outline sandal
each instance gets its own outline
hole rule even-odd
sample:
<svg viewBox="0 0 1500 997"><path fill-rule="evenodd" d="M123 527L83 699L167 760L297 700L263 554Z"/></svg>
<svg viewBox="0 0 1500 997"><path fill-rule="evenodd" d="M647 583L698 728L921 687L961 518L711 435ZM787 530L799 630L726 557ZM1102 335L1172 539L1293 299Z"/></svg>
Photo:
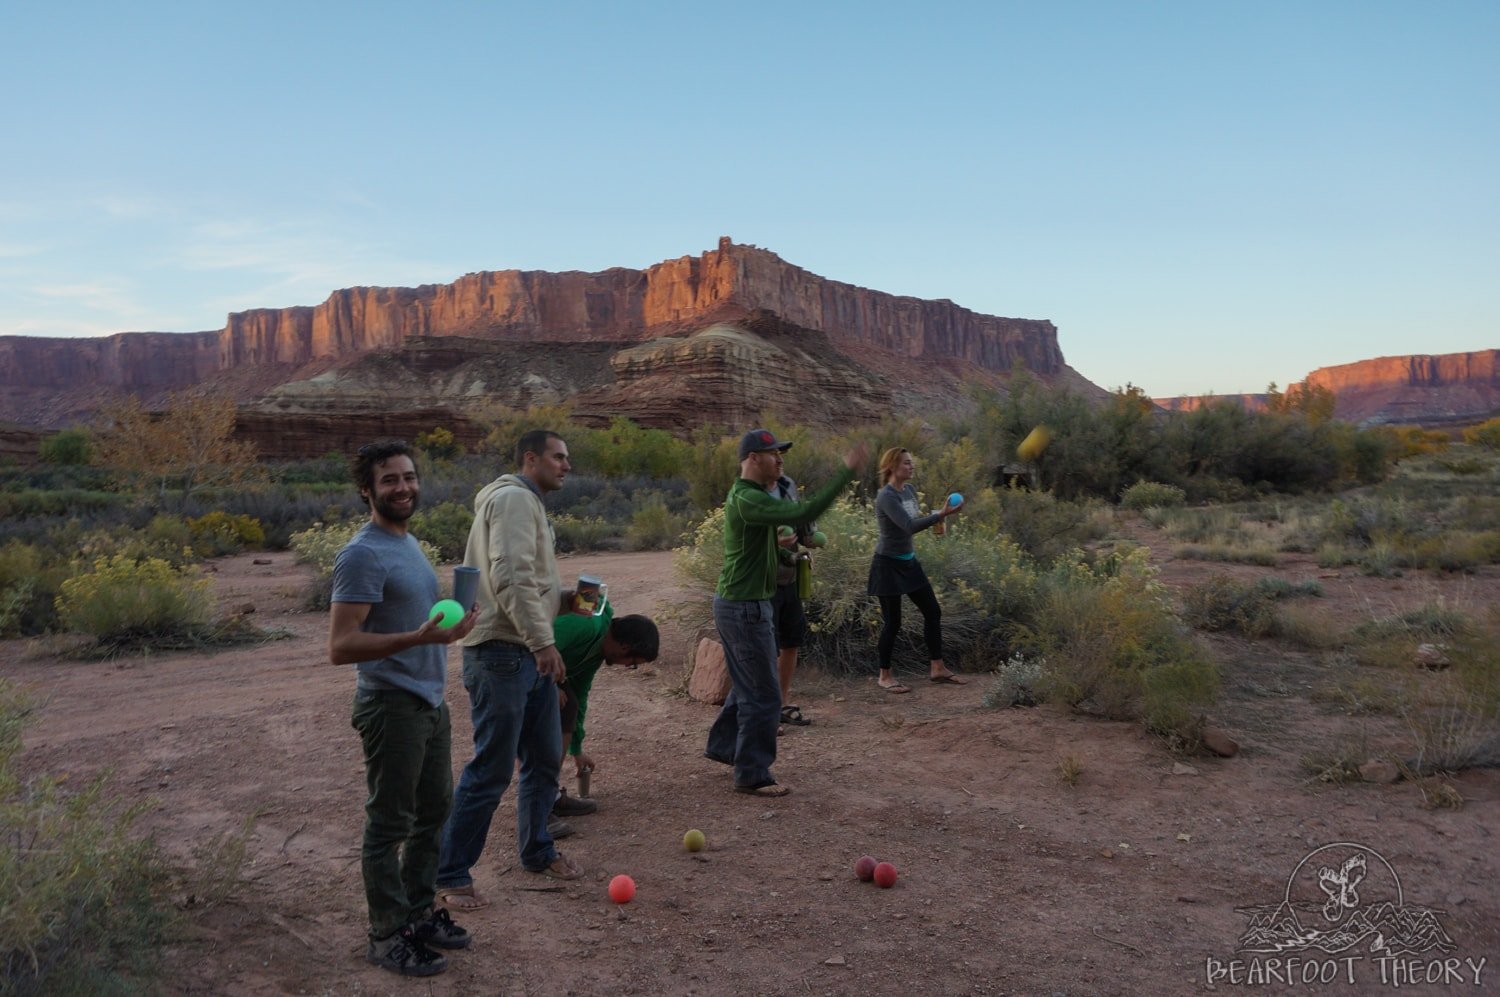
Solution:
<svg viewBox="0 0 1500 997"><path fill-rule="evenodd" d="M782 706L780 720L780 724L787 724L799 726L806 726L811 725L811 721L803 717L798 706L794 705Z"/></svg>
<svg viewBox="0 0 1500 997"><path fill-rule="evenodd" d="M930 681L934 683L945 683L959 685L963 685L968 684L966 680L953 673L947 673L939 675L929 675Z"/></svg>
<svg viewBox="0 0 1500 997"><path fill-rule="evenodd" d="M877 679L877 684L879 688L888 693L895 694L905 694L911 692L910 688L902 684L898 681L890 685L881 684Z"/></svg>
<svg viewBox="0 0 1500 997"><path fill-rule="evenodd" d="M469 912L481 910L490 906L490 901L478 893L472 884L467 886L440 888L436 889L435 902L450 911Z"/></svg>
<svg viewBox="0 0 1500 997"><path fill-rule="evenodd" d="M789 787L774 782L770 782L755 786L741 786L737 784L734 788L735 792L765 798L777 798L787 796L791 791Z"/></svg>
<svg viewBox="0 0 1500 997"><path fill-rule="evenodd" d="M553 861L548 865L539 869L527 869L528 872L558 880L569 881L581 878L584 874L583 868L565 857L562 853L558 852Z"/></svg>

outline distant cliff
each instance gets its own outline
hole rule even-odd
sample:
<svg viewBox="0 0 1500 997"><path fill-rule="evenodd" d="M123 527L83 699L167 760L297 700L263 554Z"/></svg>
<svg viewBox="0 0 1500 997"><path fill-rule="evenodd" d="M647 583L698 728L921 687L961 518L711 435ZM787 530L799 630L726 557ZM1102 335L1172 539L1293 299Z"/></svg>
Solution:
<svg viewBox="0 0 1500 997"><path fill-rule="evenodd" d="M1287 389L1311 386L1328 389L1336 396L1335 417L1355 423L1438 425L1472 422L1500 414L1500 349L1455 354L1384 357L1317 369ZM1166 410L1190 411L1213 399L1233 400L1255 411L1265 407L1265 394L1214 396L1181 396L1154 400Z"/></svg>
<svg viewBox="0 0 1500 997"><path fill-rule="evenodd" d="M352 362L364 355L397 351L416 341L454 337L494 344L592 344L626 351L635 345L693 335L715 324L774 321L775 327L793 336L807 333L857 363L853 374L838 374L827 387L859 391L859 370L869 358L882 370L880 355L899 361L954 362L1002 375L1017 367L1088 390L1095 388L1066 366L1051 321L984 316L948 301L897 296L823 278L786 262L772 252L724 239L715 250L637 270L618 268L597 273L501 271L469 274L450 284L402 288L353 288L337 291L319 306L255 310L231 314L223 331L202 333L123 333L101 339L0 338L0 417L41 426L59 426L91 412L104 397L126 392L152 397L209 382L244 402L260 397L275 386ZM709 351L720 370L702 385L763 385L759 378L737 380L718 351ZM653 410L661 421L692 424L697 417L663 410L672 393L657 383ZM657 382L694 354L652 353ZM643 369L633 353L619 362L617 374L627 383ZM597 401L619 401L618 393L597 382ZM733 400L735 413L755 408L754 398ZM316 378L303 393L315 395L325 380Z"/></svg>
<svg viewBox="0 0 1500 997"><path fill-rule="evenodd" d="M257 363L300 363L319 358L395 347L412 337L442 335L494 340L633 341L679 331L692 324L756 310L772 312L788 324L824 332L838 348L872 347L911 357L954 357L1000 372L1021 365L1042 374L1058 373L1064 364L1052 322L981 315L948 301L901 297L823 278L785 262L773 252L724 239L716 250L657 264L645 270L612 269L600 273L503 271L468 274L451 284L404 288L355 288L338 291L317 307L233 313L219 338L221 368Z"/></svg>

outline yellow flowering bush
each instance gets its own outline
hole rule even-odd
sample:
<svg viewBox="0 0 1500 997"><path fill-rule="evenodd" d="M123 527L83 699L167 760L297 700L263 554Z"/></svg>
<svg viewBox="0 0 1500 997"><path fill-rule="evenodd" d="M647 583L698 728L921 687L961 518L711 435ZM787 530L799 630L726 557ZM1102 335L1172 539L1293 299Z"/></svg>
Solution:
<svg viewBox="0 0 1500 997"><path fill-rule="evenodd" d="M209 626L213 607L210 583L193 568L179 568L160 558L135 559L127 555L112 555L95 560L92 569L62 582L56 602L60 625L69 631L90 635L101 644L120 645L192 637Z"/></svg>

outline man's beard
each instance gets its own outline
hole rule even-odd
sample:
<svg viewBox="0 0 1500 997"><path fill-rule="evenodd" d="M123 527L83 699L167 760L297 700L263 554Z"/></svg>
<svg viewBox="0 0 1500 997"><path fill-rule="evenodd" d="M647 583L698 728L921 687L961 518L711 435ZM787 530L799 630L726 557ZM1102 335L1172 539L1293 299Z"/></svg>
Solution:
<svg viewBox="0 0 1500 997"><path fill-rule="evenodd" d="M404 509L397 508L383 498L377 498L373 499L374 510L384 518L393 522L406 522L418 508L420 503L420 492L412 491L410 506Z"/></svg>

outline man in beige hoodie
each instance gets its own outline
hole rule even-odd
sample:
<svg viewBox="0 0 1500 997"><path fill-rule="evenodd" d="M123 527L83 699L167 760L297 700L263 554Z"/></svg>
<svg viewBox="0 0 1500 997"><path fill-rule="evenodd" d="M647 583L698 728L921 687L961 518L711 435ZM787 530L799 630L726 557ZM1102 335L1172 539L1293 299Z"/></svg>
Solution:
<svg viewBox="0 0 1500 997"><path fill-rule="evenodd" d="M502 475L478 492L464 563L480 569L483 581L478 588L478 622L463 643L463 681L470 697L475 754L461 774L450 815L443 832L437 881L439 901L456 910L478 910L489 904L475 889L471 871L482 853L494 813L519 759L520 779L517 802L517 840L524 869L562 879L578 879L583 870L558 852L546 824L555 799L562 753L557 684L564 676L564 665L553 638L553 621L563 608L563 592L555 556L553 534L542 500L545 495L561 488L570 467L567 445L555 432L536 430L524 434L516 447L517 474Z"/></svg>

